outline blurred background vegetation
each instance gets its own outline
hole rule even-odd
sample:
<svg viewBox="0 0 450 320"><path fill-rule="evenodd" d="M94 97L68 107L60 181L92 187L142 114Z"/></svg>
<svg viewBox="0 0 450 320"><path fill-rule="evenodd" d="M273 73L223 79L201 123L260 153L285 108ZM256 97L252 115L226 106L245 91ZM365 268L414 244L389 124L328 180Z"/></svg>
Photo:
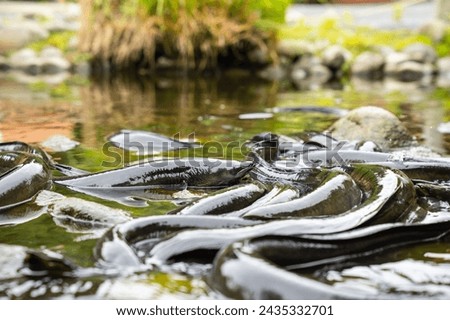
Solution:
<svg viewBox="0 0 450 320"><path fill-rule="evenodd" d="M273 24L283 23L286 9L291 0L272 1L268 0L181 0L177 1L159 0L80 0L84 14L80 39L81 49L91 54L95 62L122 68L136 67L141 68L152 68L157 58L162 55L176 60L179 66L185 69L202 69L213 68L219 64L244 59L245 53L257 47L271 52L274 39Z"/></svg>

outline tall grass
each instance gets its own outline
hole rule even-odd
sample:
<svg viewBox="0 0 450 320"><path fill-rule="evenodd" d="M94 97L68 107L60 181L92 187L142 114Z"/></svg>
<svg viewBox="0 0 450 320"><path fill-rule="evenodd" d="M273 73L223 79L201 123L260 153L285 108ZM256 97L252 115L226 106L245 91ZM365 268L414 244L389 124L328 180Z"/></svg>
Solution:
<svg viewBox="0 0 450 320"><path fill-rule="evenodd" d="M82 50L90 53L95 61L119 68L137 67L150 69L155 66L155 59L162 55L176 60L179 66L186 69L204 69L217 67L222 58L245 59L245 53L257 48L272 52L273 32L268 28L262 27L275 23L283 23L285 11L291 0L132 0L81 0L83 18L80 36L80 45Z"/></svg>

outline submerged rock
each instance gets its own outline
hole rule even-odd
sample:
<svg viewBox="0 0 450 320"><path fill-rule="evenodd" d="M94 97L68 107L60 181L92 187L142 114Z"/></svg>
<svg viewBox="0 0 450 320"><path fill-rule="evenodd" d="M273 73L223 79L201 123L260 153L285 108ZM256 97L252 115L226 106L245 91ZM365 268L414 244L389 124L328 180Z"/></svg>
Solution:
<svg viewBox="0 0 450 320"><path fill-rule="evenodd" d="M345 140L366 140L374 142L384 149L389 149L393 148L410 146L413 142L413 137L409 134L407 130L396 116L390 112L381 108L372 106L367 106L353 110L333 124L329 129L334 138Z"/></svg>
<svg viewBox="0 0 450 320"><path fill-rule="evenodd" d="M65 228L68 232L83 233L94 233L98 231L102 231L113 226L131 220L129 213L123 210L111 208L100 204L78 198L66 197L60 194L54 192L43 190L38 196L36 200L37 205L46 206L48 212L53 218L56 224Z"/></svg>
<svg viewBox="0 0 450 320"><path fill-rule="evenodd" d="M19 70L29 74L38 74L41 70L41 62L35 51L27 48L28 49L23 49L18 51L11 55L9 61L11 68Z"/></svg>
<svg viewBox="0 0 450 320"><path fill-rule="evenodd" d="M41 145L45 148L49 149L55 152L64 152L72 149L79 145L79 142L74 141L65 136L61 135L53 135L43 142L42 143Z"/></svg>

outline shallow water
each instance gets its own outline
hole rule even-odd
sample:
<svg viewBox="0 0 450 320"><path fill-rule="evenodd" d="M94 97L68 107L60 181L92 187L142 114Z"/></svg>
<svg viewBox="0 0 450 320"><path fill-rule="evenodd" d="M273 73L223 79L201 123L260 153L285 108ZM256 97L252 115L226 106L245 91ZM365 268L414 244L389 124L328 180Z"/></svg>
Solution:
<svg viewBox="0 0 450 320"><path fill-rule="evenodd" d="M106 137L122 129L148 130L179 139L192 139L201 143L203 148L168 153L167 155L193 155L225 158L244 159L247 150L242 144L255 134L267 131L293 136L304 131L323 131L337 119L336 115L313 112L307 113L276 113L272 108L282 106L319 106L351 109L365 105L376 105L394 112L425 146L444 155L450 154L450 138L438 132L437 127L450 119L450 96L445 89L389 82L369 84L357 82L303 91L298 90L289 83L274 83L257 80L250 75L229 74L224 76L190 80L182 77L161 77L157 79L120 79L97 81L69 77L63 84L54 85L37 82L25 84L12 79L7 75L0 77L0 132L4 141L18 140L30 143L41 143L52 135L61 134L81 143L76 148L65 152L49 152L58 162L89 171L97 171L107 169L138 160L138 156L115 149L114 156L103 149ZM186 276L161 273L152 273L117 279L92 279L73 284L59 284L61 290L48 291L42 283L33 290L28 289L31 284L23 280L0 279L0 297L22 298L90 296L112 298L186 298L214 296L203 281ZM0 226L0 244L17 245L59 252L81 266L91 267L94 262L92 253L96 240L81 233L71 232L55 223L52 217L45 212L36 212L36 218L23 224ZM132 217L164 214L176 206L167 201L152 201L146 208L132 208L69 191L57 185L53 190L68 196L77 197L129 211ZM395 254L395 260L441 261L443 268L448 268L448 261L424 257L424 246ZM338 275L324 274L324 278L345 284L346 276L374 278L363 271L345 270ZM427 252L448 254L448 243L426 247ZM6 272L8 267L0 259L0 273ZM64 289L65 285L84 289ZM385 261L370 261L375 265Z"/></svg>

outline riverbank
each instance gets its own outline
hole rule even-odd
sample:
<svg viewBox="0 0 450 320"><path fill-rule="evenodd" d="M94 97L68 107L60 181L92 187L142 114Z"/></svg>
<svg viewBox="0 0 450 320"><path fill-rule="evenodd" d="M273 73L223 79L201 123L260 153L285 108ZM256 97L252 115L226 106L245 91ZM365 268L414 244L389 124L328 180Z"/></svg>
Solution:
<svg viewBox="0 0 450 320"><path fill-rule="evenodd" d="M378 81L386 78L405 83L415 83L420 86L433 84L445 88L450 86L450 28L444 21L433 19L434 2L423 2L413 6L406 6L396 19L394 13L400 9L391 5L293 5L286 11L287 24L278 28L278 42L277 47L255 46L242 54L243 60L213 69L208 73L224 72L223 67L227 69L236 67L261 79L290 82L299 89L314 88L350 78L366 81ZM87 54L80 54L78 43L81 13L80 7L73 3L52 3L0 2L0 71L22 82L61 83L71 74L88 75L112 72L112 67L96 58L93 71ZM185 69L177 58L159 53L152 66L141 66L136 70L140 74L176 74ZM362 26L366 22L373 27Z"/></svg>

